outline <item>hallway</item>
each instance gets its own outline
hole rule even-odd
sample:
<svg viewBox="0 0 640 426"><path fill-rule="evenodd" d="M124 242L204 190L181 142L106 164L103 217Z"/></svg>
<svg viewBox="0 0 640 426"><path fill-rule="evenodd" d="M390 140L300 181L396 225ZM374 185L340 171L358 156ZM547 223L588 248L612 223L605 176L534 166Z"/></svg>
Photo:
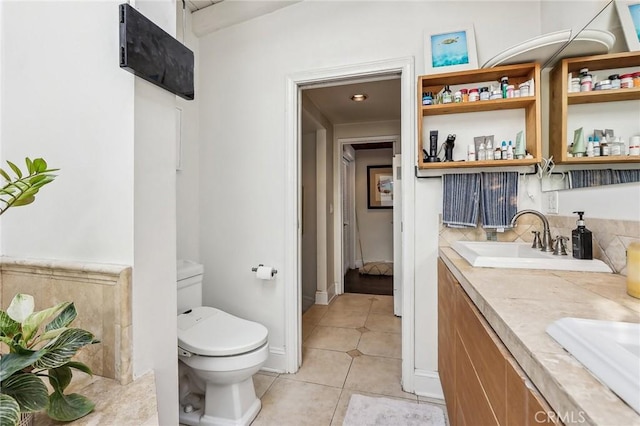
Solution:
<svg viewBox="0 0 640 426"><path fill-rule="evenodd" d="M400 383L401 377L401 319L393 315L393 297L349 293L338 296L329 306L315 304L303 316L303 365L296 374L271 374L263 371L254 376L256 391L262 402L262 410L252 425L310 425L317 426L342 425L351 395L355 393L363 395L409 400L417 403L426 402L438 402L402 391Z"/></svg>

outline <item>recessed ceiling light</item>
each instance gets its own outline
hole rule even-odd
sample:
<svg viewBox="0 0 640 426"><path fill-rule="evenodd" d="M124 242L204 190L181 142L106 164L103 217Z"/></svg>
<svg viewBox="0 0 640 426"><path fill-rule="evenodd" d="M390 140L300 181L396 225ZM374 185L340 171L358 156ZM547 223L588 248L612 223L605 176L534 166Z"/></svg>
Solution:
<svg viewBox="0 0 640 426"><path fill-rule="evenodd" d="M353 101L357 102L361 102L366 100L368 97L368 95L364 94L353 94L350 99Z"/></svg>

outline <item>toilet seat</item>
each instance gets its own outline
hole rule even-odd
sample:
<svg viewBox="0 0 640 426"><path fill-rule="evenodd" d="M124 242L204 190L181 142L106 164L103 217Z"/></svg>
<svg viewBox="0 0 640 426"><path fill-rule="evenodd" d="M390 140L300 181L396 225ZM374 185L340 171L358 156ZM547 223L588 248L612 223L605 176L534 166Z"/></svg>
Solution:
<svg viewBox="0 0 640 426"><path fill-rule="evenodd" d="M178 346L196 355L214 357L234 356L250 352L261 347L267 342L268 330L261 324L239 318L213 307L196 307L178 316Z"/></svg>

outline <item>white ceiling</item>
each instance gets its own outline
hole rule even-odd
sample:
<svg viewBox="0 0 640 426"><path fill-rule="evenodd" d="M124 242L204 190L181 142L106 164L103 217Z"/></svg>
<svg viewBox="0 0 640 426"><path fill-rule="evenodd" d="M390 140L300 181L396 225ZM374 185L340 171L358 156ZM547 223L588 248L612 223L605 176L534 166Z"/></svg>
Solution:
<svg viewBox="0 0 640 426"><path fill-rule="evenodd" d="M186 0L185 2L188 9L192 12L205 8L212 5L216 3L222 2L224 0ZM182 0L177 0L180 1Z"/></svg>
<svg viewBox="0 0 640 426"><path fill-rule="evenodd" d="M391 79L345 84L335 86L305 89L304 93L325 117L334 125L340 124L395 120L399 120L401 114L400 99L400 75ZM354 102L349 98L355 93L365 93L368 97L364 102Z"/></svg>

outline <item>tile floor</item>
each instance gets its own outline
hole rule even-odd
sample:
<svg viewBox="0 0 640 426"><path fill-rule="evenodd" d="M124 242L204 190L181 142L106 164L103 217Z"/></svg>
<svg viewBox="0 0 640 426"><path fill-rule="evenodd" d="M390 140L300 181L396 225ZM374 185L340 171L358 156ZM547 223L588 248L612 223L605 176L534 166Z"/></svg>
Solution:
<svg viewBox="0 0 640 426"><path fill-rule="evenodd" d="M262 402L262 409L252 425L256 426L305 425L321 426L342 425L350 397L354 393L365 395L408 400L418 403L442 403L401 391L401 319L393 315L393 297L361 294L343 294L334 299L330 305L313 305L303 316L303 365L296 374L275 374L260 372L254 376L256 391Z"/></svg>

